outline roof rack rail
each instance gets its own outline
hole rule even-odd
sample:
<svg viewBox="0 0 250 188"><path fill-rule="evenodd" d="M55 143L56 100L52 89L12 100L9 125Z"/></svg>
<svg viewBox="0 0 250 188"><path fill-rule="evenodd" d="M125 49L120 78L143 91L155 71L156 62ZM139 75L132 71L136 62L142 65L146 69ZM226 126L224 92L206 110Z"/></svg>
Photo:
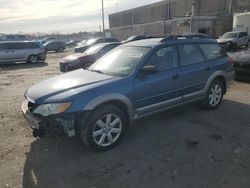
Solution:
<svg viewBox="0 0 250 188"><path fill-rule="evenodd" d="M174 35L170 35L162 39L161 42L165 42L169 40L185 39L207 39L211 38L209 36L205 34L198 33L196 34L190 34Z"/></svg>

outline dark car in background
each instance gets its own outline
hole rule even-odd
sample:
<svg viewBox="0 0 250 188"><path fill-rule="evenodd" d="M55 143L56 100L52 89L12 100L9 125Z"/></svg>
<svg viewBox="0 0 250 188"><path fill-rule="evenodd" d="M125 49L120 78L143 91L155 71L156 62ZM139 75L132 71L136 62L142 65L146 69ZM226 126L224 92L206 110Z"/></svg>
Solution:
<svg viewBox="0 0 250 188"><path fill-rule="evenodd" d="M93 46L100 43L115 42L120 42L117 39L113 38L92 38L94 39L90 39L80 45L76 47L75 48L75 52L81 53L85 51L92 46Z"/></svg>
<svg viewBox="0 0 250 188"><path fill-rule="evenodd" d="M0 42L0 64L3 63L11 63L16 62L25 61L28 63L37 63L40 61L45 61L46 57L46 53L44 48L39 42L35 42L31 41L32 42L24 41L7 41L5 42Z"/></svg>
<svg viewBox="0 0 250 188"><path fill-rule="evenodd" d="M229 53L229 56L231 56L233 60L234 64L235 74L236 72L236 78L245 79L249 80L250 78L250 49L246 50L243 50L236 53Z"/></svg>
<svg viewBox="0 0 250 188"><path fill-rule="evenodd" d="M45 47L46 52L51 51L59 52L63 52L66 48L66 46L64 42L58 41L50 41L42 45Z"/></svg>
<svg viewBox="0 0 250 188"><path fill-rule="evenodd" d="M75 40L71 40L65 43L67 47L73 47L77 45L78 42L79 44L79 41Z"/></svg>
<svg viewBox="0 0 250 188"><path fill-rule="evenodd" d="M119 43L100 43L102 44L97 44L93 46L88 49L83 53L79 53L68 56L62 59L60 63L60 71L65 72L81 68L86 68L88 67L98 59L111 50L121 44Z"/></svg>
<svg viewBox="0 0 250 188"><path fill-rule="evenodd" d="M44 44L51 41L55 41L57 39L54 37L47 37L43 39L42 38L41 43Z"/></svg>

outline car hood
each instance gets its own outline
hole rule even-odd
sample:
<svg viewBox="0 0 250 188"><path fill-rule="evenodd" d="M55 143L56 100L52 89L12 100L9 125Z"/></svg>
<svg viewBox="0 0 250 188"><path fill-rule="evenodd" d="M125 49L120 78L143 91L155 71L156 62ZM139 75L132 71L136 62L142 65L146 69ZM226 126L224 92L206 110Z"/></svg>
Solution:
<svg viewBox="0 0 250 188"><path fill-rule="evenodd" d="M77 63L76 59L77 60L80 60L80 62L90 61L94 61L96 60L96 56L95 54L79 53L77 54L71 55L66 57L63 59L62 59L61 63Z"/></svg>
<svg viewBox="0 0 250 188"><path fill-rule="evenodd" d="M25 94L26 97L30 100L34 102L38 103L56 95L69 91L71 91L71 95L73 95L78 94L74 91L79 88L83 89L80 91L84 91L84 87L88 88L87 87L95 84L109 81L114 80L119 78L117 77L111 76L93 72L91 72L86 70L80 69L75 71L74 71L57 76L54 77L50 79L45 80L39 83L34 85L27 90ZM71 96L66 96L69 97Z"/></svg>
<svg viewBox="0 0 250 188"><path fill-rule="evenodd" d="M78 59L80 57L85 56L81 53L78 53L64 57L62 61L70 61Z"/></svg>
<svg viewBox="0 0 250 188"><path fill-rule="evenodd" d="M218 44L219 43L223 43L230 42L234 40L234 38L228 38L222 39L224 38L221 38L217 39Z"/></svg>
<svg viewBox="0 0 250 188"><path fill-rule="evenodd" d="M90 45L84 44L82 45L77 46L74 48L86 48Z"/></svg>
<svg viewBox="0 0 250 188"><path fill-rule="evenodd" d="M92 54L82 53L78 53L71 55L65 57L65 59L64 57L62 61L70 61L78 59L81 59L87 57L92 56Z"/></svg>

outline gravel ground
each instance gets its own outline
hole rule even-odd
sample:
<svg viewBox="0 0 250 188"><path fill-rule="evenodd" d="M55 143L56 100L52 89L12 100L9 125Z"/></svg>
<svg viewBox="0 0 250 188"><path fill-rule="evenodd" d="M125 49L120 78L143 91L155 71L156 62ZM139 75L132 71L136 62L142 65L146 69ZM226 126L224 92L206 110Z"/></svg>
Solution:
<svg viewBox="0 0 250 188"><path fill-rule="evenodd" d="M50 188L86 188L90 187L103 188L157 187L172 188L250 188L250 86L249 82L234 82L219 109L215 111L204 111L196 105L190 105L164 112L137 122L130 129L121 144L117 147L109 151L100 153L91 152L76 138L67 138L63 135L56 134L40 139L33 138L30 127L23 116L20 107L21 103L24 99L23 94L27 88L41 80L60 74L58 63L61 58L73 52L69 49L67 53L55 54L49 54L46 63L34 65L21 64L1 66L0 75L0 170L0 187Z"/></svg>

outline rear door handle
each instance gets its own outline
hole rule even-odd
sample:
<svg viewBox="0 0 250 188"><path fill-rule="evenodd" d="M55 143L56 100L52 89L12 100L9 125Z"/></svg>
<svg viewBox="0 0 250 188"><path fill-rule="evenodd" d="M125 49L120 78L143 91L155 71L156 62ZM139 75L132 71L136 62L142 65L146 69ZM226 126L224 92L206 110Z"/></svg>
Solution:
<svg viewBox="0 0 250 188"><path fill-rule="evenodd" d="M173 75L172 78L174 80L178 79L180 76L180 74L175 74L177 75Z"/></svg>

